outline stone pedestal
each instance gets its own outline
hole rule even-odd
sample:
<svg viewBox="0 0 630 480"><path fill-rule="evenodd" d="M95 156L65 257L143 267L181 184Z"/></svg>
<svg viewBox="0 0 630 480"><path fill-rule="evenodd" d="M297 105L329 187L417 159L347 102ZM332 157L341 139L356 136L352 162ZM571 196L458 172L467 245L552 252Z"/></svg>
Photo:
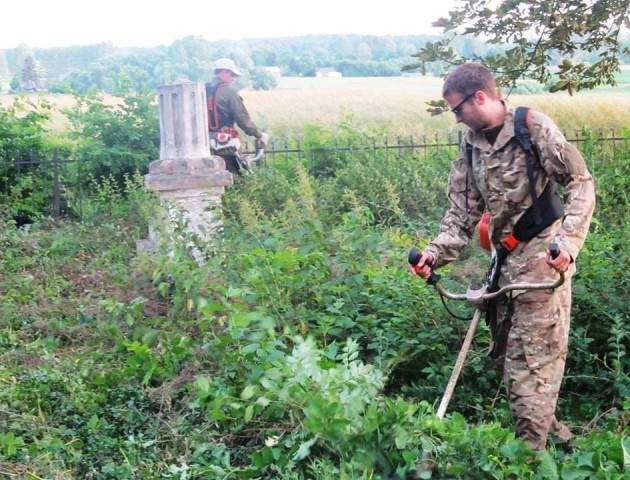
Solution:
<svg viewBox="0 0 630 480"><path fill-rule="evenodd" d="M206 239L219 224L219 219L214 216L210 207L220 205L225 186L233 183L232 174L226 170L224 161L221 157L210 155L207 116L205 85L184 80L158 89L160 113L160 159L152 162L149 167L149 172L145 177L146 186L159 194L171 223L165 231L172 232L174 215L183 214L190 232ZM158 228L150 228L150 238L138 242L138 248L144 250L155 248L157 239L155 232ZM169 241L178 241L169 235Z"/></svg>

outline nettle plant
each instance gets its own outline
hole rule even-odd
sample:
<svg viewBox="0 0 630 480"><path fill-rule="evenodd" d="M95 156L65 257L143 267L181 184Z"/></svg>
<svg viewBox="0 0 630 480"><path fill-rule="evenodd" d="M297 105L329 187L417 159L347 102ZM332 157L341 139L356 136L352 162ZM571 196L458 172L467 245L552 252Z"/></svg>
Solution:
<svg viewBox="0 0 630 480"><path fill-rule="evenodd" d="M404 402L390 405L381 392L385 381L384 373L360 360L360 348L357 342L350 340L340 349L336 344L321 350L312 338L296 336L292 352L267 362L263 375L254 382L249 382L226 403L227 398L216 393L226 390L217 387L217 380L201 376L196 383L200 406L208 408L211 418L220 423L233 423L239 417L245 431L248 426L258 430L249 452L252 468L279 474L304 467L308 462L301 461L319 457L336 459L337 463L370 472L376 470L391 472L397 462L392 460L392 449L399 462L402 455L399 449L407 444L413 435L411 428L418 407ZM385 433L380 430L391 421L395 416L402 426ZM410 448L406 455L409 468L418 458L418 449Z"/></svg>

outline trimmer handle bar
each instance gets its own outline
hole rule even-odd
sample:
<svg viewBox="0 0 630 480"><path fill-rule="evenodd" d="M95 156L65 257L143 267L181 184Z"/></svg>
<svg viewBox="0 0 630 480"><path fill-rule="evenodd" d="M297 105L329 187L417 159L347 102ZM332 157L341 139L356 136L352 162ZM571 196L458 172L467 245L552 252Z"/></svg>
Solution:
<svg viewBox="0 0 630 480"><path fill-rule="evenodd" d="M487 285L483 284L473 284L465 294L458 294L447 291L439 282L440 276L432 270L429 278L426 280L428 284L434 286L437 291L444 297L454 300L467 300L474 304L478 304L498 297L508 292L516 290L537 290L554 289L562 285L565 280L565 274L560 272L558 280L552 282L516 283L506 285L494 292L486 292ZM417 248L413 247L410 251L408 257L409 263L414 267L419 263L421 255ZM556 243L551 243L549 249L553 259L559 255L559 249Z"/></svg>

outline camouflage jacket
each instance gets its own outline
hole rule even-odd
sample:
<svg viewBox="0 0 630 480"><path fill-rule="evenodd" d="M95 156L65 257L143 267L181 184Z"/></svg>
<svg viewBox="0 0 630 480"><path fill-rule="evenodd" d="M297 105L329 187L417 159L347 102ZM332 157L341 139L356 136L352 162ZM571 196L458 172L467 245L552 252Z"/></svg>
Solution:
<svg viewBox="0 0 630 480"><path fill-rule="evenodd" d="M492 244L496 246L513 231L517 220L532 204L525 154L514 137L514 108L507 105L504 124L492 146L483 133L467 131L458 156L453 162L448 182L447 193L450 205L443 219L438 236L425 249L436 257L435 268L453 261L472 237L481 215L485 209L492 215L489 231ZM565 139L564 135L550 118L540 112L530 111L528 124L532 142L538 154L534 167L537 196L541 193L551 177L563 188L565 216L530 241L522 242L508 256L502 271L502 283L517 281L547 281L552 270L542 261L543 268L523 268L534 257L542 259L550 243L555 241L575 259L584 243L595 206L594 182L579 151ZM473 145L473 161L470 167L466 151L466 143Z"/></svg>
<svg viewBox="0 0 630 480"><path fill-rule="evenodd" d="M251 119L248 111L245 106L242 98L232 86L226 84L220 91L218 96L217 103L219 126L222 127L228 126L233 128L236 123L246 134L260 139L262 132L254 123ZM205 86L213 89L219 86L222 82L220 79L216 77Z"/></svg>

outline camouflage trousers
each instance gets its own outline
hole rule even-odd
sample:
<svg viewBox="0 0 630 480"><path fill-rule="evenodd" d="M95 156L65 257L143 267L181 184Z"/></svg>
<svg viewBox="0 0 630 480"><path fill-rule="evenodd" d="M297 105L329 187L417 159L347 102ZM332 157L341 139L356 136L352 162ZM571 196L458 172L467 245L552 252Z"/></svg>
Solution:
<svg viewBox="0 0 630 480"><path fill-rule="evenodd" d="M556 419L555 412L566 361L571 305L571 283L569 275L564 284L555 290L533 290L518 294L511 298L505 297L497 301L497 332L492 357L507 389L510 408L514 419L517 436L522 439L534 450L546 449L549 432L566 442L573 436L568 428Z"/></svg>

